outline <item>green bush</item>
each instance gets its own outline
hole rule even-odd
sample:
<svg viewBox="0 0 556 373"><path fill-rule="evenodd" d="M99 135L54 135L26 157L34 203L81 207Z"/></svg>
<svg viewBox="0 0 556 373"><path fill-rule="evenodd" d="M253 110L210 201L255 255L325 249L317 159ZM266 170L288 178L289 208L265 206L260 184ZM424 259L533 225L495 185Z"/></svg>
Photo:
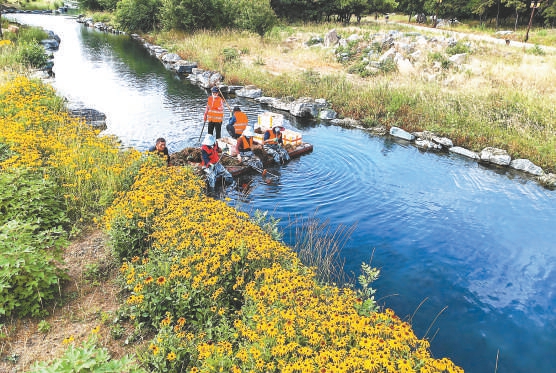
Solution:
<svg viewBox="0 0 556 373"><path fill-rule="evenodd" d="M19 316L31 315L36 316L48 313L44 309L44 302L53 298L58 290L60 281L68 278L65 272L56 266L61 254L61 246L67 244L63 232L56 230L41 231L37 233L39 226L28 223L12 220L0 226L0 251L2 255L0 259L0 315L10 316L12 312L17 311Z"/></svg>
<svg viewBox="0 0 556 373"><path fill-rule="evenodd" d="M112 359L107 349L98 346L94 338L90 338L89 340L84 342L81 346L77 347L70 344L62 357L55 359L51 362L45 362L35 363L31 370L31 373L75 373L79 372L100 373L146 373L146 371L137 364L133 359L126 355L119 359Z"/></svg>
<svg viewBox="0 0 556 373"><path fill-rule="evenodd" d="M23 169L16 169L10 173L0 173L0 225L3 225L12 220L25 221L39 225L41 230L48 230L57 227L66 227L69 222L65 212L65 206L63 198L58 192L56 185L52 182L43 178L42 174L33 172Z"/></svg>
<svg viewBox="0 0 556 373"><path fill-rule="evenodd" d="M35 68L39 68L44 67L48 59L48 58L42 45L35 41L24 42L19 41L19 47L17 53L17 59L19 63L30 66Z"/></svg>
<svg viewBox="0 0 556 373"><path fill-rule="evenodd" d="M469 53L471 52L471 48L470 47L467 43L457 42L455 44L451 45L446 48L446 53L451 56L452 55L465 53Z"/></svg>

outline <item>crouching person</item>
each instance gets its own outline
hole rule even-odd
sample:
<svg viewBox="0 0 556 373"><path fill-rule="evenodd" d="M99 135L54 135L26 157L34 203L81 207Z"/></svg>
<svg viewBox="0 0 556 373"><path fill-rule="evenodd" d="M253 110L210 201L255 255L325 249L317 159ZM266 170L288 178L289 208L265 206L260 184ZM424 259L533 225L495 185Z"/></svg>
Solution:
<svg viewBox="0 0 556 373"><path fill-rule="evenodd" d="M263 163L258 157L254 155L252 148L253 148L253 140L254 132L251 127L247 127L242 133L242 135L238 138L237 143L237 147L238 153L237 157L238 161L243 163L259 171L263 169Z"/></svg>
<svg viewBox="0 0 556 373"><path fill-rule="evenodd" d="M203 171L206 173L207 180L210 190L213 191L215 187L217 178L222 177L227 185L233 184L233 177L222 165L219 161L220 160L219 149L218 145L213 135L207 134L202 142L201 153Z"/></svg>
<svg viewBox="0 0 556 373"><path fill-rule="evenodd" d="M272 128L266 131L264 135L264 144L263 146L266 153L273 157L274 161L278 164L283 164L290 160L290 157L286 149L282 146L283 144L282 136L281 132L285 129L283 126L277 124L273 124Z"/></svg>

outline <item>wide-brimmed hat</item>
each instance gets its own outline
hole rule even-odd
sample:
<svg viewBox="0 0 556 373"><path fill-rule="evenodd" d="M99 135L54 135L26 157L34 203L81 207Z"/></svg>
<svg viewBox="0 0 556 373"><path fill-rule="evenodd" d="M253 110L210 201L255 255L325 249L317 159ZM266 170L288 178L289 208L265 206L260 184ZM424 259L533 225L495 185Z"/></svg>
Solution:
<svg viewBox="0 0 556 373"><path fill-rule="evenodd" d="M210 146L214 145L215 141L216 141L213 135L209 134L206 134L203 140L202 145L205 145Z"/></svg>
<svg viewBox="0 0 556 373"><path fill-rule="evenodd" d="M242 132L243 136L249 137L253 137L255 133L254 132L252 128L250 127L246 127L246 129Z"/></svg>
<svg viewBox="0 0 556 373"><path fill-rule="evenodd" d="M280 128L280 131L286 130L285 129L283 125L277 122L278 123L273 123L271 128L274 130L274 129L279 128Z"/></svg>

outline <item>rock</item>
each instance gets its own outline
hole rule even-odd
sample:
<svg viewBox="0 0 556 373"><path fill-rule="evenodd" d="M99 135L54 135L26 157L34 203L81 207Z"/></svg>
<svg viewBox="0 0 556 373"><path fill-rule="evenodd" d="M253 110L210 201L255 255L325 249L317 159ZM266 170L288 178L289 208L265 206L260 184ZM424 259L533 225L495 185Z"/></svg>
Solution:
<svg viewBox="0 0 556 373"><path fill-rule="evenodd" d="M486 147L488 148L483 149L479 154L480 161L494 164L502 166L507 166L511 163L511 158L505 150L491 147Z"/></svg>
<svg viewBox="0 0 556 373"><path fill-rule="evenodd" d="M184 60L178 60L180 61L176 61L173 65L172 68L176 73L181 74L190 74L193 70L193 69L197 67L197 63Z"/></svg>
<svg viewBox="0 0 556 373"><path fill-rule="evenodd" d="M464 156L475 160L479 160L480 158L478 154L477 153L467 149L460 147L454 146L456 147L450 147L449 150L450 152Z"/></svg>
<svg viewBox="0 0 556 373"><path fill-rule="evenodd" d="M94 109L88 108L75 108L73 109L68 109L70 115L74 117L79 117L84 119L86 123L90 125L94 128L99 130L103 130L107 128L106 125L106 116L105 114Z"/></svg>
<svg viewBox="0 0 556 373"><path fill-rule="evenodd" d="M538 166L531 162L530 160L526 159L515 159L510 162L509 167L518 170L531 174L538 176L540 176L544 174L544 172L541 167Z"/></svg>
<svg viewBox="0 0 556 373"><path fill-rule="evenodd" d="M53 51L58 50L59 46L59 42L55 39L45 39L40 41L41 45L48 51Z"/></svg>
<svg viewBox="0 0 556 373"><path fill-rule="evenodd" d="M262 96L262 89L258 88L252 86L250 87L245 87L236 91L235 94L239 97L243 97L250 98L254 99Z"/></svg>
<svg viewBox="0 0 556 373"><path fill-rule="evenodd" d="M165 63L169 63L172 64L177 62L181 60L181 58L178 54L174 53L166 53L166 54L162 56L161 61Z"/></svg>
<svg viewBox="0 0 556 373"><path fill-rule="evenodd" d="M433 141L425 139L419 139L414 141L417 147L421 149L434 151L438 151L442 149L441 145L436 143Z"/></svg>
<svg viewBox="0 0 556 373"><path fill-rule="evenodd" d="M432 140L438 144L442 145L445 148L450 149L452 146L453 148L453 143L451 139L444 137L433 136L432 139Z"/></svg>
<svg viewBox="0 0 556 373"><path fill-rule="evenodd" d="M343 118L341 119L337 118L330 121L331 124L346 127L358 127L360 124L361 123L357 120L350 118Z"/></svg>
<svg viewBox="0 0 556 373"><path fill-rule="evenodd" d="M552 189L556 189L556 174L549 173L538 177L537 179L539 183L548 188Z"/></svg>
<svg viewBox="0 0 556 373"><path fill-rule="evenodd" d="M314 118L318 117L320 110L326 108L326 101L322 100L316 100L312 98L308 97L302 97L292 103L290 107L290 112L293 116L297 117L306 118Z"/></svg>
<svg viewBox="0 0 556 373"><path fill-rule="evenodd" d="M324 46L326 47L330 47L335 45L339 42L340 38L339 38L335 29L333 29L328 32L324 38Z"/></svg>
<svg viewBox="0 0 556 373"><path fill-rule="evenodd" d="M467 57L467 53L462 53L460 54L456 54L449 57L448 60L454 64L460 66L458 65L462 65L465 61Z"/></svg>
<svg viewBox="0 0 556 373"><path fill-rule="evenodd" d="M330 109L324 109L319 112L318 117L319 118L323 120L331 120L336 118L337 114L334 110Z"/></svg>
<svg viewBox="0 0 556 373"><path fill-rule="evenodd" d="M392 136L403 139L408 141L412 141L416 138L415 137L414 135L409 133L402 129L397 127L391 127L390 131L389 132Z"/></svg>

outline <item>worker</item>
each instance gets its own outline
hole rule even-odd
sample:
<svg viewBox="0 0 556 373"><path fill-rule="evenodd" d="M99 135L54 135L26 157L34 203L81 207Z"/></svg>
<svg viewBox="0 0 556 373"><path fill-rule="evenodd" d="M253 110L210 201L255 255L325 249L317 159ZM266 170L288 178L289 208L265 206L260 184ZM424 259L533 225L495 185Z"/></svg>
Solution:
<svg viewBox="0 0 556 373"><path fill-rule="evenodd" d="M215 85L211 90L212 95L208 97L207 104L204 115L204 121L207 122L208 120L208 133L213 135L216 130L216 139L219 139L221 136L221 129L223 118L224 111L223 110L223 102L222 98L219 94L219 89Z"/></svg>
<svg viewBox="0 0 556 373"><path fill-rule="evenodd" d="M233 177L220 162L220 157L218 144L212 134L206 134L201 147L201 165L206 175L208 184L211 192L214 191L217 177L222 177L227 186L233 184Z"/></svg>
<svg viewBox="0 0 556 373"><path fill-rule="evenodd" d="M242 112L239 106L235 106L233 110L232 115L230 116L228 124L226 128L231 137L235 139L239 138L247 126L248 124L248 119L246 113Z"/></svg>
<svg viewBox="0 0 556 373"><path fill-rule="evenodd" d="M285 129L282 125L277 123L273 124L271 129L267 130L264 135L263 142L263 147L266 153L273 157L274 161L278 164L283 164L290 160L290 157L286 149L282 146L283 144L282 136L281 132Z"/></svg>
<svg viewBox="0 0 556 373"><path fill-rule="evenodd" d="M155 145L149 148L149 152L156 152L159 156L164 157L168 166L170 163L170 158L168 149L166 146L166 140L161 137L156 140Z"/></svg>
<svg viewBox="0 0 556 373"><path fill-rule="evenodd" d="M253 140L254 132L252 128L248 126L243 132L241 136L237 140L237 149L238 153L237 157L238 161L248 165L258 171L261 171L263 168L263 164L261 160L253 153Z"/></svg>

